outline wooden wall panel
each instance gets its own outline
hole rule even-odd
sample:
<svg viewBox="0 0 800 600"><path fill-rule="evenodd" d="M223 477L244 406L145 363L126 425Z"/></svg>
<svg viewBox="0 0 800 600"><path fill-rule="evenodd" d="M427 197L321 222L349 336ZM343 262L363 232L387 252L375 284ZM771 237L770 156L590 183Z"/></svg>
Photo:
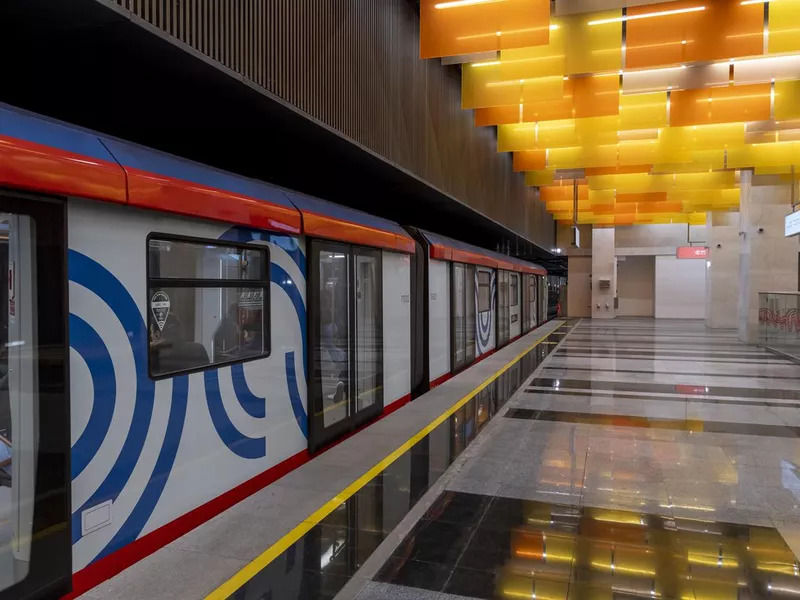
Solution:
<svg viewBox="0 0 800 600"><path fill-rule="evenodd" d="M496 132L493 127L475 128L473 111L461 110L461 76L457 66L444 67L438 60L419 60L419 18L413 1L403 0L113 0L122 7L286 101L368 149L505 226L549 249L555 242L553 221L534 189L525 187L523 174L513 172L510 155L496 152Z"/></svg>

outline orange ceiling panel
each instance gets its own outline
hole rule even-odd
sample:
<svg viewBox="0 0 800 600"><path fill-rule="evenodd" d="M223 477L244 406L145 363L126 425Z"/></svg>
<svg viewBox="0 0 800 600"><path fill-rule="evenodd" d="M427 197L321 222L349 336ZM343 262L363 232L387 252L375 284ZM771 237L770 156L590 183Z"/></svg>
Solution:
<svg viewBox="0 0 800 600"><path fill-rule="evenodd" d="M514 171L533 171L544 170L546 167L546 160L547 154L546 150L530 150L530 151L513 152L513 167Z"/></svg>
<svg viewBox="0 0 800 600"><path fill-rule="evenodd" d="M763 54L763 35L764 11L762 3L753 4L734 0L682 0L678 2L671 2L629 8L627 12L626 33L626 68L645 68L697 61L721 60L745 56Z"/></svg>
<svg viewBox="0 0 800 600"><path fill-rule="evenodd" d="M475 114L475 125L484 126L526 122L548 121L575 118L619 115L619 77L577 77L563 80L563 88L562 97L557 99L545 99L517 104L481 108L477 108Z"/></svg>
<svg viewBox="0 0 800 600"><path fill-rule="evenodd" d="M612 205L599 205L592 208L590 212L594 214L601 215L612 215L616 213L616 209L615 205L611 204Z"/></svg>
<svg viewBox="0 0 800 600"><path fill-rule="evenodd" d="M572 78L565 83L565 89L570 82L573 96L574 118L607 116L619 114L620 86L620 81L618 77L580 77Z"/></svg>
<svg viewBox="0 0 800 600"><path fill-rule="evenodd" d="M574 200L574 193L572 180L564 180L569 182L562 185L554 185L542 187L540 191L540 200L547 202L555 201ZM588 184L578 184L578 200L587 200L589 196Z"/></svg>
<svg viewBox="0 0 800 600"><path fill-rule="evenodd" d="M475 109L474 116L474 125L480 127L516 123L520 121L520 109L519 105L504 105L500 106L479 108Z"/></svg>
<svg viewBox="0 0 800 600"><path fill-rule="evenodd" d="M573 105L571 96L559 100L530 103L523 105L523 122L530 122L556 120L567 119L573 117Z"/></svg>
<svg viewBox="0 0 800 600"><path fill-rule="evenodd" d="M765 120L770 118L770 84L753 84L748 85L703 89L682 90L673 92L671 96L670 126L675 127Z"/></svg>
<svg viewBox="0 0 800 600"><path fill-rule="evenodd" d="M550 25L550 4L548 0L420 0L420 55L423 59L548 44Z"/></svg>

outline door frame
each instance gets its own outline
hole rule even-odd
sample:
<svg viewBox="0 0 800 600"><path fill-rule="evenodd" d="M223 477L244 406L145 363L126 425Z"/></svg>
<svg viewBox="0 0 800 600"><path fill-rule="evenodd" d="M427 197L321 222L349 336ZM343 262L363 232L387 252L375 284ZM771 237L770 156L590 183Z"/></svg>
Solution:
<svg viewBox="0 0 800 600"><path fill-rule="evenodd" d="M367 421L371 420L382 414L384 405L383 340L383 275L381 250L340 242L311 238L308 243L307 258L308 269L307 282L307 310L308 332L307 360L309 365L307 386L308 442L309 453L314 453L351 432ZM343 420L326 427L323 414L315 413L322 399L321 372L316 350L320 340L320 282L319 255L321 251L339 251L347 256L349 275L347 288L348 304L348 349L349 357L348 390L348 414ZM357 254L370 255L377 257L377 294L379 301L377 319L380 344L380 362L377 377L381 392L374 405L357 412L355 398L357 365L356 360L356 286L357 281L356 258Z"/></svg>
<svg viewBox="0 0 800 600"><path fill-rule="evenodd" d="M31 216L36 226L36 260L37 348L41 350L38 362L38 378L40 402L37 418L38 446L37 450L34 507L29 572L23 580L0 592L0 600L58 597L69 593L72 587L71 498L71 436L69 382L69 330L67 250L67 201L8 190L0 189L0 211Z"/></svg>

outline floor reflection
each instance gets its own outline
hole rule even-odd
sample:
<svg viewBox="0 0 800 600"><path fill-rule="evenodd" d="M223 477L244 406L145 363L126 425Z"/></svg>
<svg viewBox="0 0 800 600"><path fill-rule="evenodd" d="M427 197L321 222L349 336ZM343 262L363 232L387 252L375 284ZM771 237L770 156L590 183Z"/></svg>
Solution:
<svg viewBox="0 0 800 600"><path fill-rule="evenodd" d="M685 600L710 600L762 598L787 598L800 596L800 571L796 557L775 529L708 521L680 519L627 511L561 505L448 491L442 494L376 577L378 581L479 598L530 598L550 600L576 600L604 598L665 598Z"/></svg>
<svg viewBox="0 0 800 600"><path fill-rule="evenodd" d="M237 591L232 597L241 600L290 600L310 598L333 598L426 492L554 349L555 345L539 345L530 351L489 385L463 405L450 417L356 493L341 504ZM427 560L415 574L436 583L440 574L436 562ZM444 520L442 527L452 529L454 524ZM559 341L560 337L548 337L546 341ZM465 577L472 577L472 572L465 572ZM432 552L438 546L430 545Z"/></svg>
<svg viewBox="0 0 800 600"><path fill-rule="evenodd" d="M741 423L694 419L676 419L657 417L643 417L629 415L542 410L523 408L513 408L506 413L507 418L579 424L585 424L607 426L616 426L713 433L719 433L786 438L800 438L800 427L780 425Z"/></svg>

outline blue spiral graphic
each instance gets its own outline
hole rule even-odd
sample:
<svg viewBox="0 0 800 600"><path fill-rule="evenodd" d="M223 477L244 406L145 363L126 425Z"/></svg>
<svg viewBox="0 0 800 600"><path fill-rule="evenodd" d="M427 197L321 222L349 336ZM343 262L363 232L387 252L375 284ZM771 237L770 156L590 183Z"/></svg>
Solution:
<svg viewBox="0 0 800 600"><path fill-rule="evenodd" d="M69 314L70 344L86 363L90 373L93 389L92 407L88 421L78 440L72 445L71 460L71 476L73 480L82 473L97 453L107 435L111 425L116 402L116 379L112 359L106 346L102 339L88 323L74 314Z"/></svg>
<svg viewBox="0 0 800 600"><path fill-rule="evenodd" d="M131 424L120 452L109 473L88 500L72 514L72 540L75 544L81 537L81 513L88 508L108 500L114 501L126 486L141 455L152 418L155 387L147 372L147 349L148 339L146 326L135 302L123 285L106 269L90 258L74 250L70 250L68 262L69 280L94 293L108 305L124 329L130 342L136 371L136 394Z"/></svg>

